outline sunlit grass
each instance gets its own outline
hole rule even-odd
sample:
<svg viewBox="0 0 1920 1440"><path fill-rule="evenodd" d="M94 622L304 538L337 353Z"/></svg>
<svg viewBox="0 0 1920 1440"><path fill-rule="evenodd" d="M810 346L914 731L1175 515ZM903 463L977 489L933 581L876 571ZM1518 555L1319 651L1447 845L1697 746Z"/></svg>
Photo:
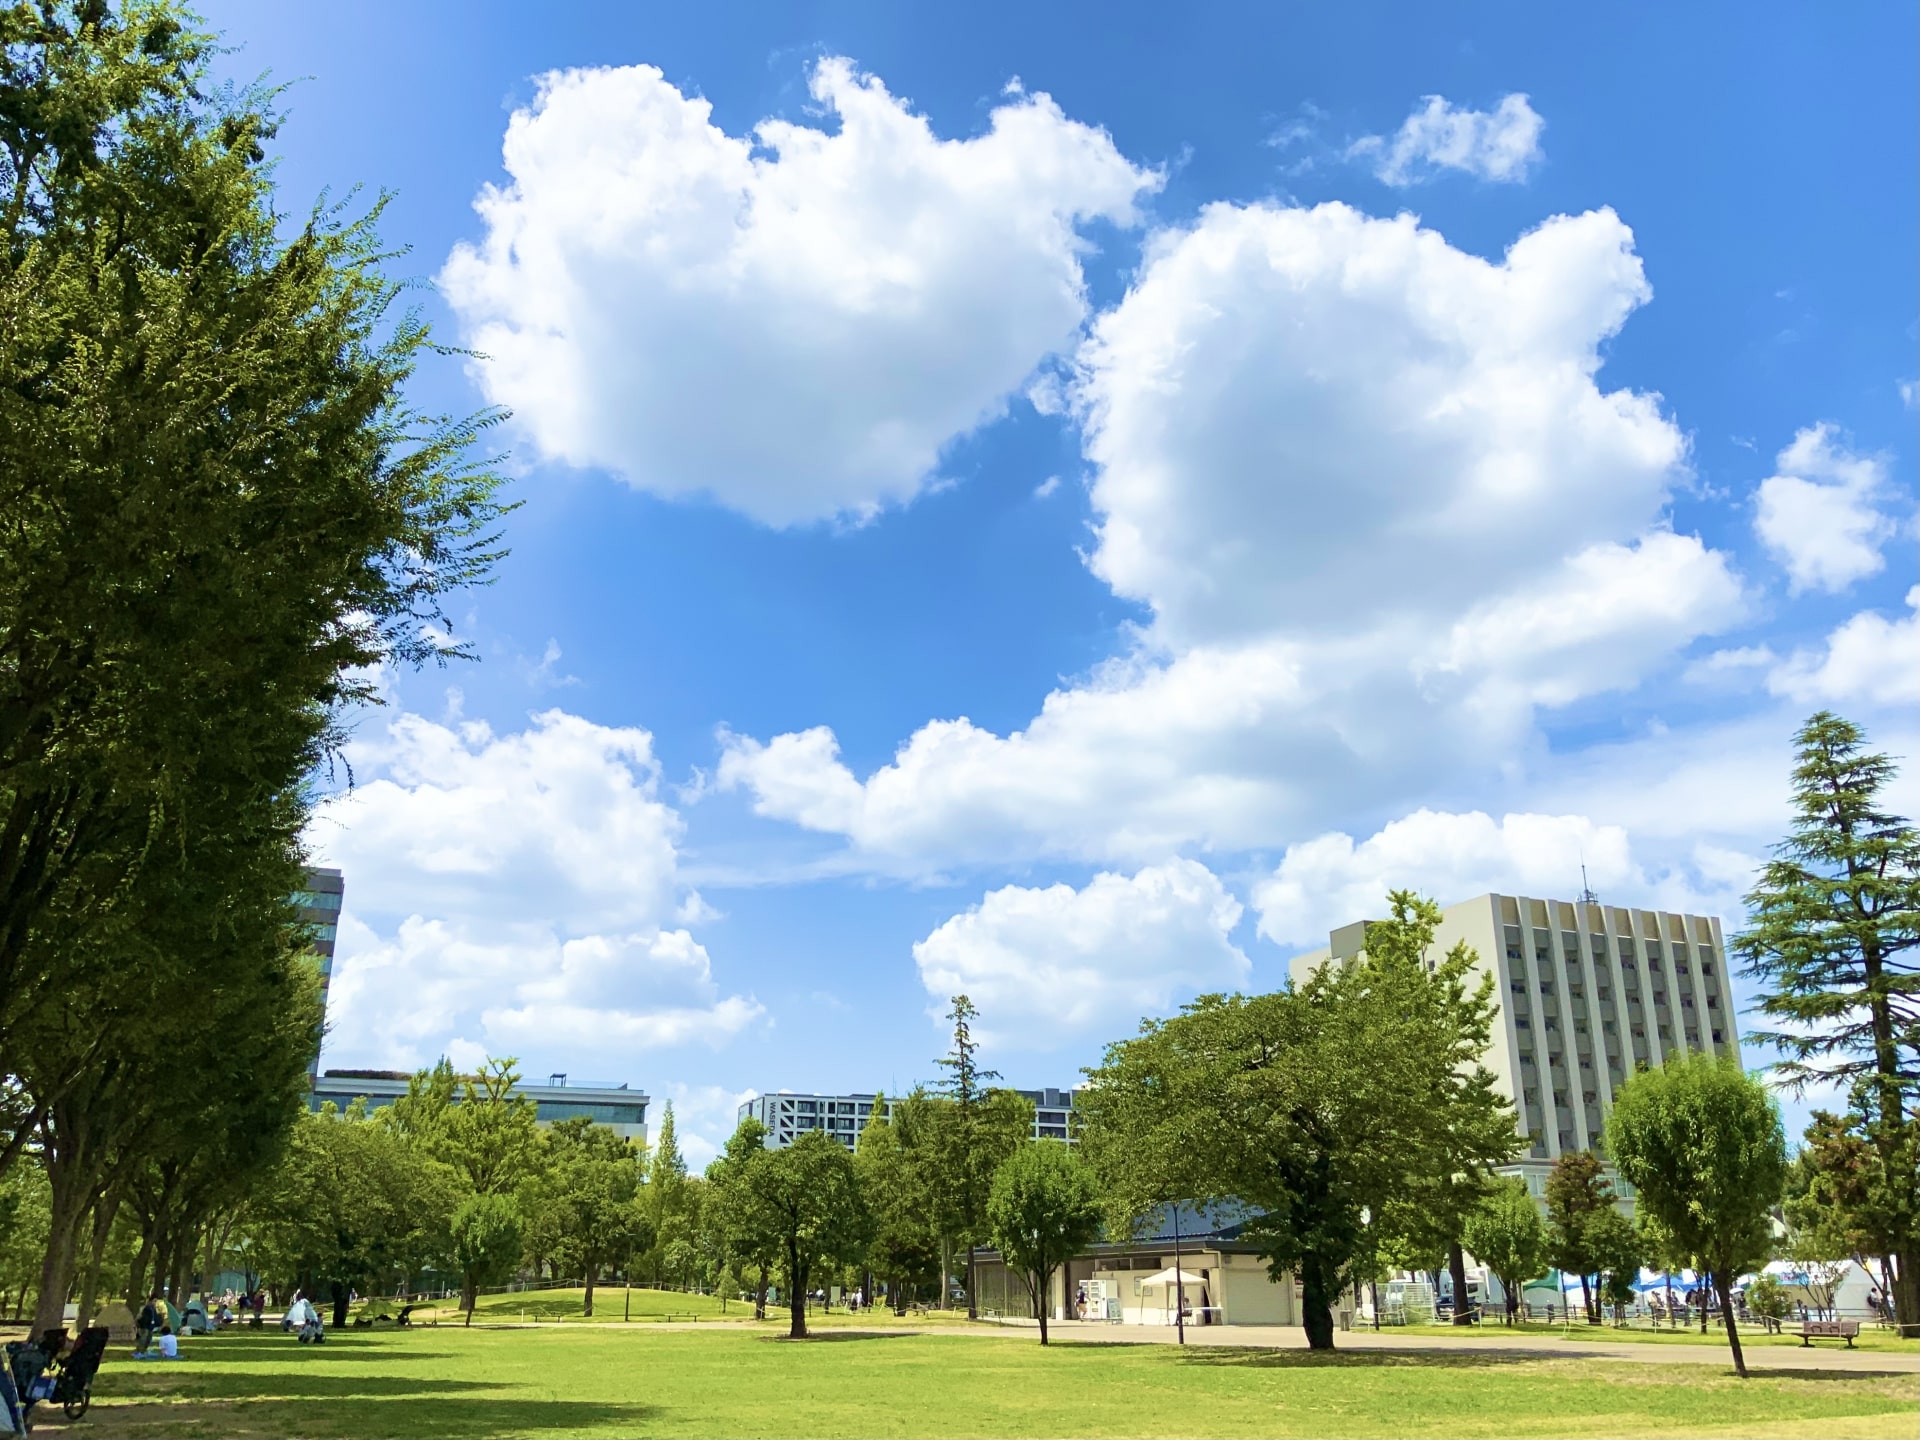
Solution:
<svg viewBox="0 0 1920 1440"><path fill-rule="evenodd" d="M1716 1367L1466 1353L1307 1353L1091 1343L1039 1347L1032 1333L983 1335L902 1327L870 1337L836 1325L810 1343L789 1343L771 1328L731 1325L684 1329L567 1324L338 1333L316 1349L269 1330L191 1340L176 1365L135 1364L115 1350L100 1374L94 1414L73 1428L96 1437L451 1437L456 1440L575 1436L1384 1436L1679 1435L1910 1436L1920 1388L1911 1366L1890 1364L1888 1374L1765 1372L1743 1383Z"/></svg>

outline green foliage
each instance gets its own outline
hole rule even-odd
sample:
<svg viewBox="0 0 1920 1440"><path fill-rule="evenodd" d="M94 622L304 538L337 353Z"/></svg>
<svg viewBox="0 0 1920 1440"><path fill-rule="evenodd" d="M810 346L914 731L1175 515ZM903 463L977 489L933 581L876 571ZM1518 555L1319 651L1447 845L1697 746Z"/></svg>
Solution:
<svg viewBox="0 0 1920 1440"><path fill-rule="evenodd" d="M1584 1240L1599 1278L1601 1298L1618 1312L1635 1300L1634 1285L1646 1257L1645 1241L1636 1226L1617 1208L1611 1206L1590 1218L1585 1227Z"/></svg>
<svg viewBox="0 0 1920 1440"><path fill-rule="evenodd" d="M1746 1286L1745 1297L1749 1312L1776 1330L1791 1312L1791 1302L1784 1289L1772 1274L1762 1273Z"/></svg>
<svg viewBox="0 0 1920 1440"><path fill-rule="evenodd" d="M656 1279L671 1273L677 1268L667 1262L667 1251L673 1246L681 1246L679 1270L684 1271L692 1249L694 1215L690 1204L688 1170L677 1143L677 1129L671 1101L665 1104L657 1139L648 1163L645 1204L654 1239L646 1257Z"/></svg>
<svg viewBox="0 0 1920 1440"><path fill-rule="evenodd" d="M818 1266L851 1263L860 1258L872 1233L871 1216L860 1194L852 1158L842 1144L820 1131L808 1131L784 1149L768 1150L745 1167L740 1181L742 1205L751 1213L747 1225L755 1236L776 1238L790 1313L790 1333L794 1339L806 1336L806 1297Z"/></svg>
<svg viewBox="0 0 1920 1440"><path fill-rule="evenodd" d="M1881 1253L1897 1257L1893 1298L1899 1322L1920 1329L1920 830L1883 807L1882 793L1898 773L1891 756L1869 752L1861 728L1824 710L1811 717L1796 736L1793 826L1747 898L1752 924L1732 942L1747 975L1761 983L1760 1013L1779 1024L1750 1035L1785 1056L1775 1069L1792 1088L1838 1082L1849 1087L1885 1180L1877 1184L1872 1223Z"/></svg>
<svg viewBox="0 0 1920 1440"><path fill-rule="evenodd" d="M124 971L140 872L170 855L217 874L223 850L297 845L306 775L337 741L341 708L370 695L372 667L447 654L432 625L450 588L482 578L494 559L495 480L467 462L477 427L412 414L401 391L430 340L419 321L392 314L397 293L371 222L324 211L282 228L263 145L275 128L270 96L213 84L214 43L167 0L131 0L116 13L90 3L11 8L0 25L0 173L8 232L0 240L0 615L0 994L0 1073L20 1074L36 1017Z"/></svg>
<svg viewBox="0 0 1920 1440"><path fill-rule="evenodd" d="M770 1270L780 1260L782 1237L774 1215L761 1205L758 1190L749 1182L752 1170L766 1161L765 1126L750 1116L741 1121L720 1155L709 1165L706 1175L710 1193L705 1212L708 1226L717 1235L727 1265L744 1280L751 1279L756 1299L756 1317L764 1317L764 1298Z"/></svg>
<svg viewBox="0 0 1920 1440"><path fill-rule="evenodd" d="M1598 1157L1588 1150L1563 1153L1549 1174L1544 1191L1549 1228L1548 1261L1561 1271L1581 1278L1584 1305L1589 1319L1595 1318L1594 1300L1588 1279L1601 1268L1593 1227L1602 1217L1614 1212L1615 1196Z"/></svg>
<svg viewBox="0 0 1920 1440"><path fill-rule="evenodd" d="M1540 1274L1546 1263L1548 1236L1539 1211L1524 1181L1512 1176L1496 1180L1463 1227L1463 1240L1468 1249L1492 1270L1505 1291L1509 1324L1516 1316L1526 1282Z"/></svg>
<svg viewBox="0 0 1920 1440"><path fill-rule="evenodd" d="M488 1057L478 1073L463 1080L464 1099L444 1110L444 1137L438 1149L463 1176L468 1187L476 1194L505 1194L513 1191L538 1169L541 1146L535 1102L514 1091L520 1079L514 1057ZM428 1080L429 1089L439 1082Z"/></svg>
<svg viewBox="0 0 1920 1440"><path fill-rule="evenodd" d="M384 1125L366 1117L357 1106L343 1114L330 1104L299 1119L287 1154L259 1187L247 1216L260 1271L277 1291L322 1295L349 1287L372 1293L409 1289L417 1276L446 1257L451 1247L450 1223L465 1188L456 1170L416 1152Z"/></svg>
<svg viewBox="0 0 1920 1440"><path fill-rule="evenodd" d="M1039 1320L1041 1344L1048 1343L1048 1288L1053 1272L1100 1236L1101 1206L1094 1175L1066 1143L1056 1140L1029 1141L1004 1161L994 1175L987 1210L991 1240L1003 1255L1008 1267L1024 1276Z"/></svg>
<svg viewBox="0 0 1920 1440"><path fill-rule="evenodd" d="M934 1203L940 1234L951 1246L965 1249L969 1317L977 1315L977 1298L973 1262L974 1248L987 1237L986 1204L997 1168L1032 1135L1034 1104L1014 1091L988 1086L1000 1076L979 1064L971 1027L979 1013L965 994L954 995L948 1018L953 1022L952 1048L935 1063L948 1073L939 1097L947 1103L926 1106L921 1124L909 1128L913 1160Z"/></svg>
<svg viewBox="0 0 1920 1440"><path fill-rule="evenodd" d="M1514 1124L1482 1062L1493 1014L1490 986L1470 981L1477 957L1464 945L1433 961L1413 939L1434 917L1415 896L1399 891L1390 898L1399 930L1380 955L1320 968L1302 984L1267 996L1200 996L1173 1019L1143 1022L1139 1037L1112 1045L1075 1105L1083 1114L1082 1147L1101 1178L1119 1226L1171 1200L1238 1199L1261 1212L1243 1233L1258 1243L1276 1279L1299 1272L1309 1342L1315 1349L1333 1346L1332 1303L1348 1279L1372 1265L1380 1241L1368 1222L1419 1195L1432 1178L1503 1160L1518 1147ZM1493 1116L1504 1116L1506 1139L1499 1141Z"/></svg>
<svg viewBox="0 0 1920 1440"><path fill-rule="evenodd" d="M1638 1205L1686 1252L1711 1273L1721 1299L1729 1341L1740 1374L1746 1373L1730 1302L1731 1279L1771 1257L1771 1208L1780 1201L1786 1176L1785 1143L1772 1095L1731 1061L1703 1055L1673 1055L1661 1069L1637 1072L1617 1094L1607 1125L1608 1145L1622 1176L1636 1189Z"/></svg>
<svg viewBox="0 0 1920 1440"><path fill-rule="evenodd" d="M584 1278L586 1315L592 1316L594 1285L607 1269L624 1267L653 1244L654 1234L642 1194L642 1154L638 1148L609 1129L583 1116L556 1122L547 1133L545 1162L538 1177L527 1186L528 1246L552 1261L561 1276Z"/></svg>
<svg viewBox="0 0 1920 1440"><path fill-rule="evenodd" d="M854 1157L857 1183L873 1217L874 1233L868 1248L867 1263L884 1284L896 1308L938 1283L940 1262L939 1237L930 1193L928 1167L916 1163L920 1148L913 1144L931 1100L917 1091L897 1103L898 1122L888 1119L886 1096L876 1094L868 1121L859 1137Z"/></svg>
<svg viewBox="0 0 1920 1440"><path fill-rule="evenodd" d="M479 1288L501 1283L513 1273L521 1255L522 1231L519 1209L512 1196L493 1194L475 1194L464 1199L452 1214L450 1226L451 1259L462 1280L462 1305L469 1324Z"/></svg>

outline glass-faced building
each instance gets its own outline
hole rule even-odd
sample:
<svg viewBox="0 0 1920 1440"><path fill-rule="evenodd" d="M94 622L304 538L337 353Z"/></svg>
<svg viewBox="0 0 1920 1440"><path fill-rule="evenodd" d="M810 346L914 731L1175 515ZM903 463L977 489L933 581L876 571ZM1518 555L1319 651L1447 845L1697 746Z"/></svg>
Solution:
<svg viewBox="0 0 1920 1440"><path fill-rule="evenodd" d="M1431 951L1437 958L1463 939L1478 953L1481 969L1493 976L1500 1008L1486 1063L1515 1107L1527 1150L1509 1172L1522 1175L1537 1196L1555 1159L1574 1150L1602 1150L1603 1125L1615 1091L1640 1065L1658 1066L1675 1051L1703 1051L1737 1058L1740 1046L1719 918L1532 897L1485 894L1446 909ZM1290 966L1296 984L1319 965L1360 955L1367 921L1357 921L1331 932L1329 947L1296 957Z"/></svg>
<svg viewBox="0 0 1920 1440"><path fill-rule="evenodd" d="M582 1116L610 1128L623 1137L645 1143L647 1136L646 1118L650 1097L621 1083L588 1081L570 1083L566 1074L552 1074L544 1085L522 1081L512 1092L535 1102L537 1122L543 1125ZM314 1082L310 1108L316 1110L329 1101L343 1111L357 1099L365 1100L368 1109L377 1109L406 1094L410 1077L405 1071L357 1069L329 1069Z"/></svg>
<svg viewBox="0 0 1920 1440"><path fill-rule="evenodd" d="M344 877L339 869L317 867L306 869L302 890L294 897L300 923L310 927L313 951L317 959L320 979L322 1011L324 1017L334 958L338 927L344 896ZM319 1056L317 1049L310 1070L310 1078L316 1076Z"/></svg>
<svg viewBox="0 0 1920 1440"><path fill-rule="evenodd" d="M852 1149L870 1117L877 1098L874 1094L821 1095L778 1092L755 1097L738 1106L738 1121L753 1117L765 1127L767 1148L786 1148L801 1134L811 1130L823 1130ZM1073 1091L1048 1088L1016 1091L1036 1105L1033 1138L1072 1141L1071 1122ZM890 1120L895 1099L884 1100L885 1116Z"/></svg>

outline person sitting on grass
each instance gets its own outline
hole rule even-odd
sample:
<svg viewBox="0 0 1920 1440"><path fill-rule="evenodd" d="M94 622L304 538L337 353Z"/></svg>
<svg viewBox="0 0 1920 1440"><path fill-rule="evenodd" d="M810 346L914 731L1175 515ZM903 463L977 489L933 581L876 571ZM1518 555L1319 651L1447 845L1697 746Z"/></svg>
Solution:
<svg viewBox="0 0 1920 1440"><path fill-rule="evenodd" d="M131 1357L137 1360L150 1360L159 1359L174 1360L178 1358L178 1339L170 1326L162 1326L155 1347L150 1349L136 1349Z"/></svg>

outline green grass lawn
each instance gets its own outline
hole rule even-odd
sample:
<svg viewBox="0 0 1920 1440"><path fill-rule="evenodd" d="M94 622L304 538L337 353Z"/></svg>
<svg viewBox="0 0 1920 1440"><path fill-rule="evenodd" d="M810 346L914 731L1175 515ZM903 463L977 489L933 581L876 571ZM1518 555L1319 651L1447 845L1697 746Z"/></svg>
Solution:
<svg viewBox="0 0 1920 1440"><path fill-rule="evenodd" d="M339 1333L316 1349L269 1330L192 1339L173 1365L138 1363L112 1351L96 1385L94 1412L74 1426L48 1415L44 1428L92 1437L313 1437L447 1437L456 1440L575 1436L1446 1436L1911 1436L1920 1383L1914 1374L1766 1373L1743 1383L1713 1367L1464 1354L1333 1354L1084 1343L1040 1347L1030 1334L985 1336L904 1328L870 1337L843 1329L797 1344L755 1327L663 1328L548 1326Z"/></svg>
<svg viewBox="0 0 1920 1440"><path fill-rule="evenodd" d="M474 1323L553 1323L564 1324L696 1319L699 1323L716 1322L753 1326L752 1303L729 1299L724 1306L718 1298L663 1290L596 1286L593 1317L584 1317L584 1290L577 1287L482 1296L475 1310ZM889 1311L866 1311L854 1317L838 1306L829 1312L810 1310L810 1325L926 1328L965 1323L963 1310L896 1317ZM459 1324L463 1320L456 1303L450 1302L437 1311L439 1324ZM766 1324L785 1331L789 1323L786 1309L770 1304Z"/></svg>

